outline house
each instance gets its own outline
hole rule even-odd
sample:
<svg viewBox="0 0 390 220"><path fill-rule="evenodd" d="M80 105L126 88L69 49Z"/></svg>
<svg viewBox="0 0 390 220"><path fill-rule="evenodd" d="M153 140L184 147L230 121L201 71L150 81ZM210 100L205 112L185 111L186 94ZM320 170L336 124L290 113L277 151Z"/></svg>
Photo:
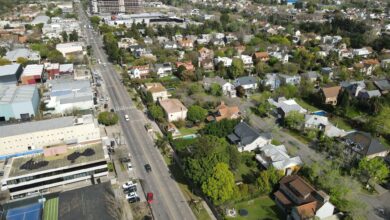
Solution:
<svg viewBox="0 0 390 220"><path fill-rule="evenodd" d="M194 45L193 43L195 42L191 39L187 38L185 38L178 40L178 42L179 46L185 49L193 49Z"/></svg>
<svg viewBox="0 0 390 220"><path fill-rule="evenodd" d="M278 74L278 75L280 79L281 84L284 85L299 85L301 80L301 76L299 75L290 75L282 74Z"/></svg>
<svg viewBox="0 0 390 220"><path fill-rule="evenodd" d="M219 57L214 58L214 63L216 67L220 62L222 62L224 67L230 67L232 65L232 61L234 61L230 58L226 57L221 57L217 56Z"/></svg>
<svg viewBox="0 0 390 220"><path fill-rule="evenodd" d="M162 100L158 100L160 105L163 109L167 117L169 123L170 122L180 120L185 120L187 116L187 113L188 109L177 99L166 99Z"/></svg>
<svg viewBox="0 0 390 220"><path fill-rule="evenodd" d="M129 74L131 78L135 78L137 79L144 78L148 76L150 72L150 68L149 65L144 65L142 66L133 66L129 68L128 73Z"/></svg>
<svg viewBox="0 0 390 220"><path fill-rule="evenodd" d="M310 71L303 74L303 76L304 78L313 83L314 82L318 81L319 78L320 80L321 76L318 72L314 71Z"/></svg>
<svg viewBox="0 0 390 220"><path fill-rule="evenodd" d="M227 106L222 100L220 104L220 105L216 107L216 108L212 116L208 118L210 122L211 121L220 121L224 119L232 120L233 119L237 119L241 117L241 113L238 107L239 106Z"/></svg>
<svg viewBox="0 0 390 220"><path fill-rule="evenodd" d="M282 178L279 182L279 188L274 194L275 201L278 207L292 219L296 220L313 219L325 219L332 216L334 212L335 207L329 201L329 196L324 192L315 190L314 187L307 182L301 177L297 175L289 175Z"/></svg>
<svg viewBox="0 0 390 220"><path fill-rule="evenodd" d="M207 78L209 77L204 78L202 83L205 90L209 90L213 84L217 84L221 86L222 92L223 94L232 98L236 97L236 91L234 85L229 82L218 76L213 78Z"/></svg>
<svg viewBox="0 0 390 220"><path fill-rule="evenodd" d="M45 65L33 64L29 64L31 65L27 65L23 71L20 78L21 83L25 85L30 84L34 84L39 83L42 81L42 77L44 66Z"/></svg>
<svg viewBox="0 0 390 220"><path fill-rule="evenodd" d="M267 52L255 52L253 55L253 60L256 62L263 61L261 62L266 62L268 61L270 57L269 58L269 53Z"/></svg>
<svg viewBox="0 0 390 220"><path fill-rule="evenodd" d="M201 67L206 71L210 71L214 70L214 64L212 59L201 59L203 60L199 60L199 62L198 66Z"/></svg>
<svg viewBox="0 0 390 220"><path fill-rule="evenodd" d="M23 71L23 69L21 65L16 63L15 64L11 64L0 66L0 84L14 84L16 85Z"/></svg>
<svg viewBox="0 0 390 220"><path fill-rule="evenodd" d="M227 138L228 138L230 142L237 145L238 149L239 152L248 151L252 151L256 149L258 149L270 143L271 139L264 134L261 134L253 128L248 125L248 124L244 122L241 122L235 126L233 133L229 134Z"/></svg>
<svg viewBox="0 0 390 220"><path fill-rule="evenodd" d="M240 86L244 88L245 92L246 91L256 90L258 87L257 79L255 77L251 76L243 76L245 77L241 77L237 78L234 82L234 85L236 88Z"/></svg>
<svg viewBox="0 0 390 220"><path fill-rule="evenodd" d="M378 80L374 81L374 85L380 90L381 94L387 94L390 90L390 84L389 80L385 79L381 79L383 80Z"/></svg>
<svg viewBox="0 0 390 220"><path fill-rule="evenodd" d="M268 144L260 148L260 154L256 154L255 158L258 162L262 164L263 167L267 169L271 166L272 166L277 170L282 171L284 175L290 175L297 172L303 164L302 159L298 156L294 157L290 157L288 154L287 150L284 145L281 145L277 146L270 144Z"/></svg>
<svg viewBox="0 0 390 220"><path fill-rule="evenodd" d="M202 47L202 48L198 50L199 56L199 60L212 59L214 58L214 51L206 48L204 47Z"/></svg>
<svg viewBox="0 0 390 220"><path fill-rule="evenodd" d="M358 95L357 98L359 99L368 100L374 97L380 97L381 95L380 91L378 90L369 90L364 89L360 90Z"/></svg>
<svg viewBox="0 0 390 220"><path fill-rule="evenodd" d="M271 105L276 107L276 112L278 116L278 118L284 119L285 116L289 113L293 111L300 112L298 113L304 114L308 111L302 107L293 99L288 99L288 100L284 97L279 97L276 101L271 98L267 100Z"/></svg>
<svg viewBox="0 0 390 220"><path fill-rule="evenodd" d="M83 47L83 43L81 42L70 42L68 43L61 43L56 45L56 50L57 50L66 58L70 56L68 55L77 55L84 54Z"/></svg>
<svg viewBox="0 0 390 220"><path fill-rule="evenodd" d="M380 66L379 61L376 59L367 59L365 60L364 60L359 63L357 63L354 65L354 69L368 76L372 75L373 71Z"/></svg>
<svg viewBox="0 0 390 220"><path fill-rule="evenodd" d="M267 73L265 77L266 78L262 80L262 84L266 87L269 87L271 91L273 91L278 88L280 87L281 82L278 76L278 74L274 73Z"/></svg>
<svg viewBox="0 0 390 220"><path fill-rule="evenodd" d="M288 53L276 51L274 52L270 52L269 55L270 56L275 58L281 62L281 63L285 64L289 62L289 57Z"/></svg>
<svg viewBox="0 0 390 220"><path fill-rule="evenodd" d="M366 57L371 54L373 50L371 49L373 48L365 47L364 48L354 49L352 51L353 56L357 56Z"/></svg>
<svg viewBox="0 0 390 220"><path fill-rule="evenodd" d="M155 101L161 100L168 99L168 93L164 86L160 83L145 83L144 87L145 89L145 91L150 92L152 96L154 101L157 102Z"/></svg>
<svg viewBox="0 0 390 220"><path fill-rule="evenodd" d="M306 115L305 116L305 123L304 125L305 129L313 129L324 130L326 126L328 126L330 123L328 119L328 117L324 116L317 115L313 114L308 114Z"/></svg>
<svg viewBox="0 0 390 220"><path fill-rule="evenodd" d="M131 46L136 45L138 45L137 39L136 41L134 38L121 38L119 42L118 43L118 48L121 48L126 49Z"/></svg>
<svg viewBox="0 0 390 220"><path fill-rule="evenodd" d="M166 62L166 63L159 64L155 64L154 67L155 72L156 72L159 77L164 77L172 74L173 72L173 71L171 63Z"/></svg>
<svg viewBox="0 0 390 220"><path fill-rule="evenodd" d="M324 103L326 104L335 105L333 106L337 105L337 101L339 93L341 89L341 86L335 86L331 87L321 88L321 93L323 100Z"/></svg>
<svg viewBox="0 0 390 220"><path fill-rule="evenodd" d="M253 61L251 56L245 55L239 55L237 58L241 59L244 65L244 66L246 69L254 67L253 66Z"/></svg>
<svg viewBox="0 0 390 220"><path fill-rule="evenodd" d="M390 67L390 59L384 59L382 60L381 61L381 67L384 69L386 69Z"/></svg>
<svg viewBox="0 0 390 220"><path fill-rule="evenodd" d="M188 61L184 62L176 62L175 64L177 69L178 68L181 66L183 66L184 67L186 71L191 71L189 72L195 71L195 68L191 61Z"/></svg>
<svg viewBox="0 0 390 220"><path fill-rule="evenodd" d="M171 122L169 122L166 127L166 131L171 133L172 135L172 137L176 137L180 135L181 135L181 133L177 127Z"/></svg>
<svg viewBox="0 0 390 220"><path fill-rule="evenodd" d="M325 76L329 79L333 79L333 75L334 73L332 68L328 67L325 67L321 68L321 74Z"/></svg>
<svg viewBox="0 0 390 220"><path fill-rule="evenodd" d="M345 81L340 83L341 86L343 90L347 91L351 97L355 97L358 96L359 92L364 89L366 88L366 84L365 84L364 80L360 80L362 81L353 81L349 82Z"/></svg>
<svg viewBox="0 0 390 220"><path fill-rule="evenodd" d="M169 41L167 42L162 43L164 44L163 47L165 49L178 49L178 45L174 42Z"/></svg>
<svg viewBox="0 0 390 220"><path fill-rule="evenodd" d="M371 134L364 132L359 131L356 131L349 133L340 139L345 142L346 148L350 153L357 154L357 156L362 157L366 157L370 159L374 158L375 157L386 157L390 150L383 145L379 140L371 136Z"/></svg>
<svg viewBox="0 0 390 220"><path fill-rule="evenodd" d="M237 51L237 54L240 55L245 51L246 47L243 45L237 45L239 46L234 46L235 51Z"/></svg>

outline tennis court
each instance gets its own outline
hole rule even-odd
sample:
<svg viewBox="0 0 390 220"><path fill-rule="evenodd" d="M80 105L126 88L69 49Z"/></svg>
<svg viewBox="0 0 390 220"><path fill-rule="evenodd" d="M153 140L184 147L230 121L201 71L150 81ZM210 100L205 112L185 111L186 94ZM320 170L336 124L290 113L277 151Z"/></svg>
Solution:
<svg viewBox="0 0 390 220"><path fill-rule="evenodd" d="M41 220L42 206L40 203L36 203L32 204L8 210L6 218L6 220Z"/></svg>
<svg viewBox="0 0 390 220"><path fill-rule="evenodd" d="M58 220L58 206L59 200L57 196L56 198L54 198L50 199L45 202L44 212L43 219L46 220Z"/></svg>

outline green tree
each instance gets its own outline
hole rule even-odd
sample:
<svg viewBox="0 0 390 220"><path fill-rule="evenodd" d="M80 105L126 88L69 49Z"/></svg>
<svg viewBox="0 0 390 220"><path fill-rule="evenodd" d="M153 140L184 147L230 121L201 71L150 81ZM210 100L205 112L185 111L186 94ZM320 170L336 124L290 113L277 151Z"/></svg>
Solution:
<svg viewBox="0 0 390 220"><path fill-rule="evenodd" d="M100 17L96 16L92 16L91 18L90 16L90 21L93 27L96 28L99 26L100 21Z"/></svg>
<svg viewBox="0 0 390 220"><path fill-rule="evenodd" d="M271 109L271 106L268 101L266 101L262 103L258 106L257 111L257 113L261 116L266 116Z"/></svg>
<svg viewBox="0 0 390 220"><path fill-rule="evenodd" d="M68 37L69 37L66 31L62 31L61 34L61 35L63 42L68 42Z"/></svg>
<svg viewBox="0 0 390 220"><path fill-rule="evenodd" d="M257 181L256 182L260 192L265 194L266 193L270 193L272 189L270 185L270 181L269 176L267 171L262 171L257 179Z"/></svg>
<svg viewBox="0 0 390 220"><path fill-rule="evenodd" d="M373 181L377 183L382 183L388 176L390 171L388 169L386 164L382 158L377 157L372 159L365 158L361 159L358 165L357 172L360 177L362 180L366 180L366 183L370 182L368 181Z"/></svg>
<svg viewBox="0 0 390 220"><path fill-rule="evenodd" d="M219 84L215 83L213 83L212 85L211 83L210 89L209 91L211 95L216 96L222 96L222 88Z"/></svg>
<svg viewBox="0 0 390 220"><path fill-rule="evenodd" d="M187 119L195 123L202 122L206 119L208 111L206 110L201 107L197 105L193 105L189 107L187 114Z"/></svg>
<svg viewBox="0 0 390 220"><path fill-rule="evenodd" d="M208 178L206 182L202 184L202 190L206 195L210 197L215 204L221 204L231 199L235 191L236 186L234 176L232 172L229 169L228 165L224 163L218 163L215 167L213 171L212 176Z"/></svg>
<svg viewBox="0 0 390 220"><path fill-rule="evenodd" d="M369 123L369 125L372 131L376 133L381 134L387 135L390 134L390 106L386 105L381 108L381 110L378 115L371 119Z"/></svg>
<svg viewBox="0 0 390 220"><path fill-rule="evenodd" d="M98 121L99 123L107 126L114 125L118 122L119 119L117 114L113 112L100 112L98 116Z"/></svg>
<svg viewBox="0 0 390 220"><path fill-rule="evenodd" d="M4 47L0 47L0 57L2 57L6 55L7 51L8 50Z"/></svg>
<svg viewBox="0 0 390 220"><path fill-rule="evenodd" d="M244 65L242 60L237 58L233 58L232 64L230 68L229 69L228 74L229 72L229 77L232 79L234 79L240 76L244 73Z"/></svg>
<svg viewBox="0 0 390 220"><path fill-rule="evenodd" d="M28 64L27 63L30 61L26 58L22 57L18 57L16 61L18 63L24 66Z"/></svg>
<svg viewBox="0 0 390 220"><path fill-rule="evenodd" d="M223 119L223 120L216 122L209 123L199 132L202 134L204 134L216 136L221 138L225 137L229 134L233 132L234 128L239 122L239 120L233 120Z"/></svg>
<svg viewBox="0 0 390 220"><path fill-rule="evenodd" d="M7 60L8 59L2 58L0 56L0 66L4 65L11 64L11 61Z"/></svg>
<svg viewBox="0 0 390 220"><path fill-rule="evenodd" d="M78 41L79 35L78 37L78 32L75 30L73 30L72 33L69 34L69 41L73 42Z"/></svg>
<svg viewBox="0 0 390 220"><path fill-rule="evenodd" d="M291 111L285 116L284 121L286 126L290 128L297 129L299 129L302 124L304 120L304 114L300 113L297 111Z"/></svg>
<svg viewBox="0 0 390 220"><path fill-rule="evenodd" d="M152 118L156 120L160 120L164 118L164 114L163 110L160 106L156 105L151 105L148 107L149 111L149 112Z"/></svg>
<svg viewBox="0 0 390 220"><path fill-rule="evenodd" d="M271 70L271 67L267 64L263 62L258 62L255 67L255 70L259 77L264 78L267 72L268 74Z"/></svg>

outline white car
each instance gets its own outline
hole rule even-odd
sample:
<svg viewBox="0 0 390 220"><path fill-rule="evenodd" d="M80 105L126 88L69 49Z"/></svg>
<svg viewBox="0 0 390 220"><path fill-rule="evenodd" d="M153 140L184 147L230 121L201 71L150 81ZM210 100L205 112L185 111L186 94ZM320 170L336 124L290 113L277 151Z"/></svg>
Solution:
<svg viewBox="0 0 390 220"><path fill-rule="evenodd" d="M129 181L125 183L122 185L122 187L124 190L132 187L136 186L136 182L135 184L133 181Z"/></svg>
<svg viewBox="0 0 390 220"><path fill-rule="evenodd" d="M127 200L138 197L137 193L136 192L132 192L128 194L126 194L126 198Z"/></svg>
<svg viewBox="0 0 390 220"><path fill-rule="evenodd" d="M126 119L124 120L129 121L129 117L126 113L125 118Z"/></svg>
<svg viewBox="0 0 390 220"><path fill-rule="evenodd" d="M130 171L134 170L133 169L132 165L129 161L129 163L127 163L127 169Z"/></svg>

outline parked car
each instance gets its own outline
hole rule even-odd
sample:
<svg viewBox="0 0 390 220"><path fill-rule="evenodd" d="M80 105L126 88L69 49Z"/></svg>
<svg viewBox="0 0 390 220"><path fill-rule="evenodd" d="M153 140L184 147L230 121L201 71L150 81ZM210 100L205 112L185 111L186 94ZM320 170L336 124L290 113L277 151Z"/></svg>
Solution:
<svg viewBox="0 0 390 220"><path fill-rule="evenodd" d="M147 201L150 205L153 201L155 199L153 198L154 196L152 192L148 192L147 195Z"/></svg>
<svg viewBox="0 0 390 220"><path fill-rule="evenodd" d="M126 163L131 162L131 159L127 157L121 157L123 158L119 158L119 161L123 163Z"/></svg>
<svg viewBox="0 0 390 220"><path fill-rule="evenodd" d="M133 185L125 189L124 190L125 193L137 192L137 186L135 185Z"/></svg>
<svg viewBox="0 0 390 220"><path fill-rule="evenodd" d="M136 182L135 184L133 181L129 181L125 183L122 185L123 190L124 189L127 189L131 187L136 186Z"/></svg>
<svg viewBox="0 0 390 220"><path fill-rule="evenodd" d="M152 171L150 164L145 164L145 166L144 166L146 170L148 173Z"/></svg>
<svg viewBox="0 0 390 220"><path fill-rule="evenodd" d="M141 201L139 200L141 199L137 196L138 197L133 197L128 199L127 198L128 202L133 203Z"/></svg>
<svg viewBox="0 0 390 220"><path fill-rule="evenodd" d="M126 113L125 118L126 119L124 120L129 121L129 117Z"/></svg>
<svg viewBox="0 0 390 220"><path fill-rule="evenodd" d="M126 193L126 198L127 200L138 197L138 196L136 192L132 192L127 194Z"/></svg>

